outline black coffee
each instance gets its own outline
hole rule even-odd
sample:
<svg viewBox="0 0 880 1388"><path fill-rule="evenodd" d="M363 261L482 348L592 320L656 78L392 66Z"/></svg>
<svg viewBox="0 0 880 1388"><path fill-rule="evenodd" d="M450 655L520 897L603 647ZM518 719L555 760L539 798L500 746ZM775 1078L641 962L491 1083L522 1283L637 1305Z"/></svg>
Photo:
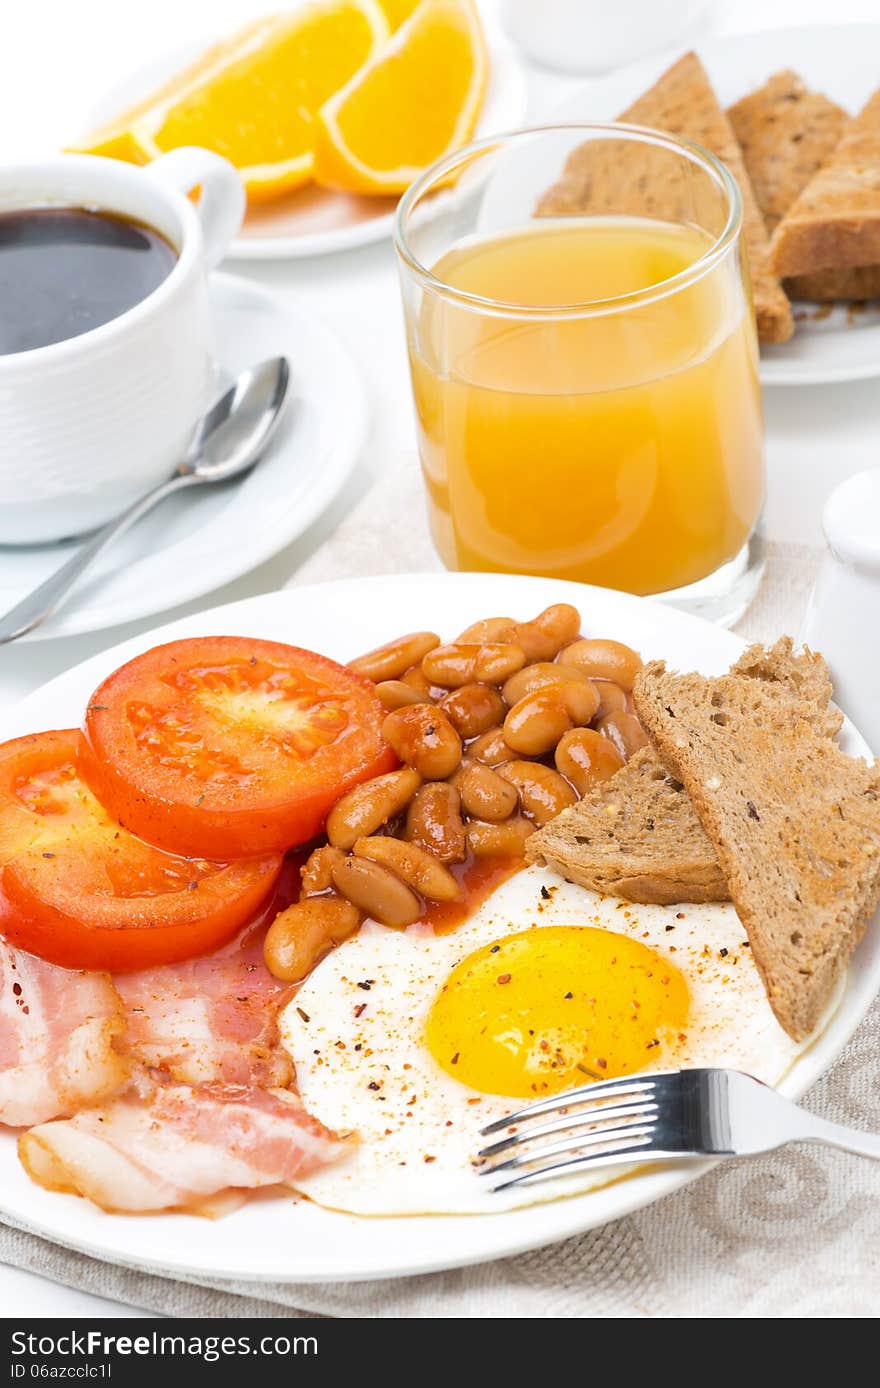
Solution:
<svg viewBox="0 0 880 1388"><path fill-rule="evenodd" d="M36 208L0 214L0 355L30 350L78 336L117 317L150 295L172 271L178 254L164 237L151 227L110 213L75 209Z"/></svg>

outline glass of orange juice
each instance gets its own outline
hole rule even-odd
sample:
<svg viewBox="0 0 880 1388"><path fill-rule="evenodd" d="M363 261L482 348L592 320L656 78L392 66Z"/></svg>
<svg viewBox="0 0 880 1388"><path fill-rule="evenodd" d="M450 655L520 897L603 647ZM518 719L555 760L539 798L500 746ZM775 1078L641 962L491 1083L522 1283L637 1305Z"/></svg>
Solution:
<svg viewBox="0 0 880 1388"><path fill-rule="evenodd" d="M699 147L657 132L619 125L581 124L527 130L473 144L436 164L408 190L398 208L396 232L420 450L434 543L448 568L548 575L664 598L720 622L736 620L755 593L763 564L759 528L765 477L756 336L741 236L742 212L738 187L724 165Z"/></svg>

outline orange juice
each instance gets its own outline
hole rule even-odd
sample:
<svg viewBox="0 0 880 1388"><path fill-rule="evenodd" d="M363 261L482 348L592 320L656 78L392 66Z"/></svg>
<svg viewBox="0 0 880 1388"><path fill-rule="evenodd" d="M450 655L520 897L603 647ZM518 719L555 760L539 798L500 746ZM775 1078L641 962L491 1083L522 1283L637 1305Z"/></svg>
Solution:
<svg viewBox="0 0 880 1388"><path fill-rule="evenodd" d="M762 507L764 469L756 339L736 259L729 256L691 282L674 280L707 253L712 240L696 228L645 219L596 217L538 221L525 230L461 243L438 260L432 274L446 285L491 302L482 304L428 291L410 326L410 355L422 458L434 536L443 560L452 568L540 573L647 594L669 591L703 579L739 553L753 529ZM639 293L669 280L667 292Z"/></svg>

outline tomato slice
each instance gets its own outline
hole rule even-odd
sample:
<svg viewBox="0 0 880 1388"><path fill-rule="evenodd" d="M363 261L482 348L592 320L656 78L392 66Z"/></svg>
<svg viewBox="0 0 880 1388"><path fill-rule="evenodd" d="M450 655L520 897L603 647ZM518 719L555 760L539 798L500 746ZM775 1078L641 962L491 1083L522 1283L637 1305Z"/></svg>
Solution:
<svg viewBox="0 0 880 1388"><path fill-rule="evenodd" d="M278 878L283 858L274 854L227 864L166 854L136 838L106 813L77 771L76 760L82 737L76 729L25 736L0 746L0 935L45 960L70 968L106 969L120 973L207 953L233 936L257 911Z"/></svg>
<svg viewBox="0 0 880 1388"><path fill-rule="evenodd" d="M228 858L286 849L315 837L336 800L349 787L398 765L380 733L385 714L371 682L320 655L280 643L237 637L184 639L151 649L117 670L95 691L86 713L80 770L102 803L137 835L169 851Z"/></svg>

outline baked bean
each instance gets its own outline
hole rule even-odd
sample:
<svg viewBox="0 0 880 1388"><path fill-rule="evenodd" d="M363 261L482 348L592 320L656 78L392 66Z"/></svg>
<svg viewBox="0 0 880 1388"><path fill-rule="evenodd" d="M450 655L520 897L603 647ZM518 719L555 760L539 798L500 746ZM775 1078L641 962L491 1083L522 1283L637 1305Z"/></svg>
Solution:
<svg viewBox="0 0 880 1388"><path fill-rule="evenodd" d="M519 622L506 618L490 618L473 624L458 638L459 642L500 642L518 644L524 651L528 661L550 660L562 647L577 639L580 628L580 615L574 607L568 604L558 604L547 608L532 621Z"/></svg>
<svg viewBox="0 0 880 1388"><path fill-rule="evenodd" d="M425 654L440 644L440 636L430 632L418 632L403 636L381 646L349 662L348 668L357 673L377 682L400 678L409 668L420 663Z"/></svg>
<svg viewBox="0 0 880 1388"><path fill-rule="evenodd" d="M506 703L511 707L527 695L540 688L569 681L584 683L589 681L589 677L575 667L548 661L539 661L525 667L513 675L505 682L502 692Z"/></svg>
<svg viewBox="0 0 880 1388"><path fill-rule="evenodd" d="M355 855L377 862L388 868L415 890L428 899L440 901L454 900L459 894L459 887L454 877L438 859L414 843L407 842L388 836L359 838L354 847Z"/></svg>
<svg viewBox="0 0 880 1388"><path fill-rule="evenodd" d="M562 810L576 801L577 797L574 790L560 774L542 763L517 760L504 764L497 773L518 789L522 809L541 827L558 815Z"/></svg>
<svg viewBox="0 0 880 1388"><path fill-rule="evenodd" d="M648 739L637 717L633 714L626 712L611 712L597 724L599 732L613 744L626 762L640 748L648 745Z"/></svg>
<svg viewBox="0 0 880 1388"><path fill-rule="evenodd" d="M433 688L423 673L420 664L410 667L401 677L401 683L413 689L421 698L421 702L431 702L433 698Z"/></svg>
<svg viewBox="0 0 880 1388"><path fill-rule="evenodd" d="M497 689L490 685L481 683L472 683L453 690L440 700L440 705L463 740L470 740L501 724L506 712L506 706Z"/></svg>
<svg viewBox="0 0 880 1388"><path fill-rule="evenodd" d="M506 820L516 809L518 800L516 788L491 768L477 761L466 760L455 777L455 786L459 793L463 810L472 818L494 822Z"/></svg>
<svg viewBox="0 0 880 1388"><path fill-rule="evenodd" d="M422 913L422 905L416 893L393 872L381 864L366 858L349 856L333 868L333 882L338 891L349 901L370 917L389 927L402 928L416 921Z"/></svg>
<svg viewBox="0 0 880 1388"><path fill-rule="evenodd" d="M522 698L508 713L503 726L504 739L514 751L528 755L539 755L554 749L563 733L574 727L589 725L598 706L599 698L591 682L566 681L538 689Z"/></svg>
<svg viewBox="0 0 880 1388"><path fill-rule="evenodd" d="M361 911L349 901L334 897L306 897L278 914L267 932L264 943L264 961L275 978L290 983L300 982L330 949L353 934L358 928L362 919Z"/></svg>
<svg viewBox="0 0 880 1388"><path fill-rule="evenodd" d="M445 712L433 704L417 703L390 713L383 723L382 734L402 762L413 767L424 780L444 780L454 772L461 760L462 746L459 736Z"/></svg>
<svg viewBox="0 0 880 1388"><path fill-rule="evenodd" d="M594 685L599 696L599 704L593 721L597 722L612 712L626 712L628 707L626 693L620 686L608 680L595 680Z"/></svg>
<svg viewBox="0 0 880 1388"><path fill-rule="evenodd" d="M344 856L340 849L328 844L315 849L301 868L301 893L306 896L314 895L328 890L332 884L332 876L331 871L333 864Z"/></svg>
<svg viewBox="0 0 880 1388"><path fill-rule="evenodd" d="M468 644L472 643L483 644L497 642L508 642L512 639L511 635L517 624L514 619L506 617L483 619L472 624L456 638L456 644Z"/></svg>
<svg viewBox="0 0 880 1388"><path fill-rule="evenodd" d="M424 695L402 680L389 680L376 683L376 693L380 701L387 710L392 711L414 704L424 702Z"/></svg>
<svg viewBox="0 0 880 1388"><path fill-rule="evenodd" d="M612 681L627 692L631 691L635 677L643 665L640 656L628 646L612 640L591 638L576 641L564 649L558 658L563 664L575 666L592 678Z"/></svg>
<svg viewBox="0 0 880 1388"><path fill-rule="evenodd" d="M516 754L507 744L504 738L503 729L499 727L491 730L479 737L469 745L468 750L469 755L487 766L496 767L504 762L514 759Z"/></svg>
<svg viewBox="0 0 880 1388"><path fill-rule="evenodd" d="M558 770L575 788L582 798L591 787L607 780L624 765L624 758L610 739L589 728L578 728L565 733L560 740L555 753L555 763Z"/></svg>
<svg viewBox="0 0 880 1388"><path fill-rule="evenodd" d="M490 823L473 820L469 822L467 829L468 846L475 857L490 856L520 857L523 853L525 842L531 834L535 832L535 825L518 814L501 823Z"/></svg>
<svg viewBox="0 0 880 1388"><path fill-rule="evenodd" d="M391 817L401 812L409 803L421 783L420 775L412 767L403 767L397 771L378 776L355 787L340 798L328 816L326 830L329 841L334 847L349 850L358 838L372 834Z"/></svg>
<svg viewBox="0 0 880 1388"><path fill-rule="evenodd" d="M432 782L422 786L414 795L408 810L405 831L406 840L420 847L443 863L463 861L466 855L466 844L459 792L447 782Z"/></svg>
<svg viewBox="0 0 880 1388"><path fill-rule="evenodd" d="M507 643L467 643L441 646L428 652L421 663L424 676L434 685L449 689L456 688L476 682L498 685L502 684L517 670L521 669L526 662L525 654L519 646Z"/></svg>
<svg viewBox="0 0 880 1388"><path fill-rule="evenodd" d="M580 632L580 613L570 604L556 604L546 609L530 622L517 624L514 634L507 638L522 646L529 661L542 661L552 659L561 648L575 640Z"/></svg>

